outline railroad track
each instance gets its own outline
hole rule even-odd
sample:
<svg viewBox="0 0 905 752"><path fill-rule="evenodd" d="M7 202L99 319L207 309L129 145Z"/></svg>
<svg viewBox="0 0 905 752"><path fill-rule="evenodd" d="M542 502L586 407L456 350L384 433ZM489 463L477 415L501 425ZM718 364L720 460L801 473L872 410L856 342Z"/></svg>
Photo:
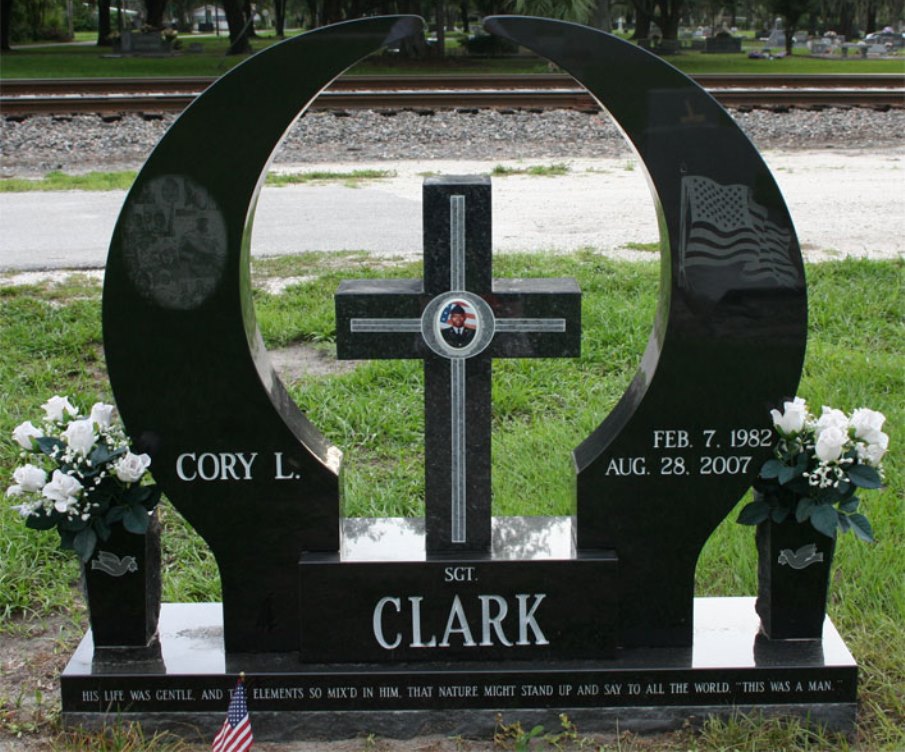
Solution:
<svg viewBox="0 0 905 752"><path fill-rule="evenodd" d="M503 76L459 75L429 76L346 76L338 79L312 103L313 110L345 110L360 109L425 111L439 109L575 109L589 111L600 109L584 88L570 77L562 74L524 74ZM0 112L5 116L88 113L113 114L132 112L150 113L179 112L216 79L198 77L161 79L49 79L0 81ZM872 75L863 74L770 76L713 74L694 77L722 104L729 107L821 107L836 106L905 107L905 75L894 74Z"/></svg>

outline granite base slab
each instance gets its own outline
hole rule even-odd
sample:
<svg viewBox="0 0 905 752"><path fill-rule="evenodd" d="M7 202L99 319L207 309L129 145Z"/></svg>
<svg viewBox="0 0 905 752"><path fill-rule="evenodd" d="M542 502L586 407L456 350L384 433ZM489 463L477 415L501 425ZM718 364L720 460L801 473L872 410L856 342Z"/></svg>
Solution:
<svg viewBox="0 0 905 752"><path fill-rule="evenodd" d="M349 738L368 733L397 739L436 733L486 738L500 712L505 720L559 728L558 713L566 712L584 732L618 729L661 731L710 716L729 716L737 712L801 717L808 723L846 732L854 727L858 667L829 618L825 623L823 641L772 642L759 636L753 598L696 598L694 647L621 650L615 659L598 661L545 661L486 664L465 661L409 664L301 665L297 653L225 655L222 638L222 610L219 604L164 604L160 621L161 659L128 664L96 661L89 631L61 676L63 723L91 727L114 721L135 720L151 731L167 729L190 738L211 738L222 722L238 672L246 672L248 706L257 740Z"/></svg>

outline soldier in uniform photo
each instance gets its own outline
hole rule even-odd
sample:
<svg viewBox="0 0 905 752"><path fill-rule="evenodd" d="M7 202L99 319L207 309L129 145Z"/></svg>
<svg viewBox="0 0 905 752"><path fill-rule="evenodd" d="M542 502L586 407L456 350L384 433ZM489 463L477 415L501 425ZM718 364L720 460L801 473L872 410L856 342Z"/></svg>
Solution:
<svg viewBox="0 0 905 752"><path fill-rule="evenodd" d="M454 304L450 310L448 319L449 327L441 330L441 335L448 345L457 348L461 348L465 347L472 342L475 336L475 329L471 328L465 326L466 314L465 310L460 304Z"/></svg>

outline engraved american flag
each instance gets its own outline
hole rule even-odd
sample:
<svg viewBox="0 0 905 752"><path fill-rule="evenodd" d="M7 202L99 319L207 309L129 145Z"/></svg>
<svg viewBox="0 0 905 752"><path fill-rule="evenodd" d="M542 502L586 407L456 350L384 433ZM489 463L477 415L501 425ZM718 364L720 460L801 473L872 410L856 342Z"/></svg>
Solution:
<svg viewBox="0 0 905 752"><path fill-rule="evenodd" d="M689 176L682 179L681 198L681 216L679 260L680 270L680 284L685 285L689 274L696 270L706 271L741 264L739 280L744 286L758 286L765 285L794 286L798 278L797 270L791 260L790 248L792 239L790 231L779 227L769 219L767 209L752 200L750 188L743 185L722 185L704 176Z"/></svg>

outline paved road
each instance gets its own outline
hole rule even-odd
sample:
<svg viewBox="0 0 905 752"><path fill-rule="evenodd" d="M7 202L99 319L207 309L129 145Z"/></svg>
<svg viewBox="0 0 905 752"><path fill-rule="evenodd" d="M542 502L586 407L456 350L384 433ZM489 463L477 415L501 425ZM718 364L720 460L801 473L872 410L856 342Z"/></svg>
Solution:
<svg viewBox="0 0 905 752"><path fill-rule="evenodd" d="M569 175L558 177L517 176L494 178L494 248L498 251L568 251L589 246L628 257L640 255L625 249L631 244L656 242L658 238L655 209L642 170L623 159L572 162ZM336 182L264 189L257 210L251 248L256 256L308 251L363 250L380 254L418 256L421 249L420 193L424 170L449 174L489 172L494 163L383 163L372 166L396 170L398 176L348 187ZM905 239L901 231L905 217L905 153L874 155L867 154L779 153L766 155L792 213L806 258L815 260L840 255L895 257L905 255ZM103 267L110 237L125 196L124 192L0 193L0 270ZM307 165L305 169L351 170L350 166Z"/></svg>

